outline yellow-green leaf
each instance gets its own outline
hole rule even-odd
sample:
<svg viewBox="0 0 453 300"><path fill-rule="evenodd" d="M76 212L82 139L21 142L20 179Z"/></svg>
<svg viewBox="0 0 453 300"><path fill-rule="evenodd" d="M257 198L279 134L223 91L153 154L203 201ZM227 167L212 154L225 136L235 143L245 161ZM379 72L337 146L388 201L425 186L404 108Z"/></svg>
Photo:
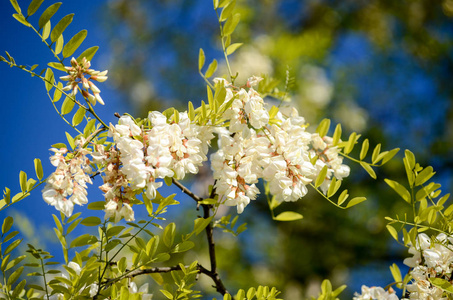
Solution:
<svg viewBox="0 0 453 300"><path fill-rule="evenodd" d="M357 135L356 132L354 132L350 134L348 141L344 149L344 153L347 154L348 154L353 150L356 140Z"/></svg>
<svg viewBox="0 0 453 300"><path fill-rule="evenodd" d="M235 14L235 15L227 20L223 28L223 32L224 36L227 36L232 34L237 26L240 20L240 14ZM229 53L227 49L227 55L231 54ZM231 53L233 53L235 49Z"/></svg>
<svg viewBox="0 0 453 300"><path fill-rule="evenodd" d="M51 41L54 42L60 37L68 25L72 22L74 14L69 14L64 17L56 24L51 33L50 38L51 36Z"/></svg>
<svg viewBox="0 0 453 300"><path fill-rule="evenodd" d="M337 125L334 132L333 137L333 145L336 146L340 140L341 138L342 131L341 124L337 124Z"/></svg>
<svg viewBox="0 0 453 300"><path fill-rule="evenodd" d="M35 171L38 179L41 180L43 177L43 170L42 166L41 161L39 158L38 158L34 159L34 161Z"/></svg>
<svg viewBox="0 0 453 300"><path fill-rule="evenodd" d="M67 114L71 112L73 108L75 103L70 97L66 97L62 105L61 110L61 114L63 115Z"/></svg>
<svg viewBox="0 0 453 300"><path fill-rule="evenodd" d="M303 216L300 214L296 212L290 211L285 211L274 217L274 220L281 221L294 221L298 220L303 219Z"/></svg>
<svg viewBox="0 0 453 300"><path fill-rule="evenodd" d="M216 71L217 67L218 64L216 59L214 59L210 64L208 67L207 72L206 70L205 77L207 78L211 77L214 73Z"/></svg>
<svg viewBox="0 0 453 300"><path fill-rule="evenodd" d="M25 192L27 189L27 175L24 171L20 171L20 176L19 176L20 181L20 185L21 191L25 193Z"/></svg>
<svg viewBox="0 0 453 300"><path fill-rule="evenodd" d="M98 46L95 46L91 47L82 52L77 59L79 62L85 57L87 61L91 61L99 48Z"/></svg>
<svg viewBox="0 0 453 300"><path fill-rule="evenodd" d="M62 3L60 2L59 2L49 6L43 13L40 17L39 22L38 21L39 28L43 28L43 27L52 17L58 10Z"/></svg>
<svg viewBox="0 0 453 300"><path fill-rule="evenodd" d="M372 161L374 165L377 161L377 159L380 153L381 148L381 144L378 144L374 149L372 155Z"/></svg>
<svg viewBox="0 0 453 300"><path fill-rule="evenodd" d="M42 33L42 41L44 41L49 37L51 30L51 21L49 20L44 26Z"/></svg>
<svg viewBox="0 0 453 300"><path fill-rule="evenodd" d="M367 139L365 139L362 144L362 146L360 154L360 160L363 160L365 158L369 148L369 140Z"/></svg>
<svg viewBox="0 0 453 300"><path fill-rule="evenodd" d="M366 197L356 197L352 199L348 202L348 203L346 207L349 208L358 204L364 201L366 201Z"/></svg>
<svg viewBox="0 0 453 300"><path fill-rule="evenodd" d="M326 118L321 121L316 130L320 137L324 137L327 133L330 127L330 123L331 123L330 119L329 119Z"/></svg>
<svg viewBox="0 0 453 300"><path fill-rule="evenodd" d="M46 89L48 92L52 89L54 82L54 75L53 71L49 68L47 68L45 75L45 85Z"/></svg>
<svg viewBox="0 0 453 300"><path fill-rule="evenodd" d="M398 241L398 234L396 230L393 226L389 225L386 225L386 227L389 232L393 238L397 241Z"/></svg>
<svg viewBox="0 0 453 300"><path fill-rule="evenodd" d="M430 179L436 172L433 172L433 168L430 166L429 166L425 168L419 173L418 173L415 179L415 184L416 186L421 185Z"/></svg>
<svg viewBox="0 0 453 300"><path fill-rule="evenodd" d="M83 106L79 107L77 111L74 115L72 121L72 125L75 126L79 125L82 122L86 112L86 110Z"/></svg>
<svg viewBox="0 0 453 300"><path fill-rule="evenodd" d="M55 54L57 54L57 55L61 53L62 49L63 49L64 41L63 35L60 35L57 39L55 45Z"/></svg>
<svg viewBox="0 0 453 300"><path fill-rule="evenodd" d="M200 72L203 67L205 63L205 56L204 52L202 48L201 47L199 51L198 66Z"/></svg>
<svg viewBox="0 0 453 300"><path fill-rule="evenodd" d="M233 43L235 44L231 44L226 50L227 55L231 55L232 54L239 48L244 44L242 43Z"/></svg>
<svg viewBox="0 0 453 300"><path fill-rule="evenodd" d="M28 7L27 12L28 16L30 16L34 14L39 8L43 2L45 0L33 0Z"/></svg>
<svg viewBox="0 0 453 300"><path fill-rule="evenodd" d="M74 35L64 47L63 52L63 57L70 57L78 48L87 36L87 30L83 30Z"/></svg>
<svg viewBox="0 0 453 300"><path fill-rule="evenodd" d="M13 17L18 21L24 25L28 27L31 27L31 24L27 21L23 15L19 14L13 14Z"/></svg>
<svg viewBox="0 0 453 300"><path fill-rule="evenodd" d="M61 82L58 82L57 87L54 91L54 95L52 100L54 103L59 101L61 98L62 94L62 90L63 86Z"/></svg>
<svg viewBox="0 0 453 300"><path fill-rule="evenodd" d="M316 177L315 186L317 188L323 183L326 178L327 173L328 169L327 165L325 165L320 172L317 178Z"/></svg>
<svg viewBox="0 0 453 300"><path fill-rule="evenodd" d="M17 0L10 0L11 3L18 14L21 14L21 9L17 2Z"/></svg>
<svg viewBox="0 0 453 300"><path fill-rule="evenodd" d="M360 162L360 164L374 180L375 179L377 178L375 171L373 169L368 163L364 162Z"/></svg>
<svg viewBox="0 0 453 300"><path fill-rule="evenodd" d="M400 195L403 199L404 200L410 204L411 202L411 196L408 190L403 186L397 182L389 179L384 179L387 184L396 192Z"/></svg>
<svg viewBox="0 0 453 300"><path fill-rule="evenodd" d="M346 188L340 195L338 199L338 200L337 204L340 205L344 203L347 199L349 196L348 191Z"/></svg>

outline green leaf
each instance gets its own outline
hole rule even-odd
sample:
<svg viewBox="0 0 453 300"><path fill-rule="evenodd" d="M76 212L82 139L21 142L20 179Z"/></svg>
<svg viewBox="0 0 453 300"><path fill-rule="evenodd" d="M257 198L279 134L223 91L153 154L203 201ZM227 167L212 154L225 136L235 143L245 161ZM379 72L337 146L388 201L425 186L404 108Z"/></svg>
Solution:
<svg viewBox="0 0 453 300"><path fill-rule="evenodd" d="M70 57L78 48L87 36L87 30L81 30L81 31L74 35L64 47L63 52L63 57Z"/></svg>
<svg viewBox="0 0 453 300"><path fill-rule="evenodd" d="M175 246L172 250L172 253L181 253L187 251L191 249L195 246L194 242L187 240L183 242L176 245Z"/></svg>
<svg viewBox="0 0 453 300"><path fill-rule="evenodd" d="M343 152L346 154L348 154L353 150L356 140L356 136L357 136L356 132L352 132L349 137L348 142L347 142Z"/></svg>
<svg viewBox="0 0 453 300"><path fill-rule="evenodd" d="M10 0L11 3L18 14L21 14L21 9L17 2L17 0Z"/></svg>
<svg viewBox="0 0 453 300"><path fill-rule="evenodd" d="M411 195L409 191L402 185L395 181L388 179L384 179L385 182L396 192L401 196L403 200L404 200L408 203L411 204Z"/></svg>
<svg viewBox="0 0 453 300"><path fill-rule="evenodd" d="M95 243L96 241L97 243L97 238L89 234L85 234L83 235L82 235L73 240L70 245L70 248L83 246Z"/></svg>
<svg viewBox="0 0 453 300"><path fill-rule="evenodd" d="M419 173L418 173L415 179L415 185L417 186L421 185L430 179L436 172L433 172L433 168L430 166L429 166L425 168Z"/></svg>
<svg viewBox="0 0 453 300"><path fill-rule="evenodd" d="M237 26L240 20L240 14L236 14L232 16L234 17L228 19L223 28L223 32L224 36L227 36L232 34ZM229 55L234 52L237 48L230 53L228 53L228 48L227 51L227 55ZM230 48L232 46L231 44ZM242 46L242 43L241 44Z"/></svg>
<svg viewBox="0 0 453 300"><path fill-rule="evenodd" d="M348 202L348 203L346 207L347 208L349 208L358 204L364 201L366 201L366 197L356 197L352 199Z"/></svg>
<svg viewBox="0 0 453 300"><path fill-rule="evenodd" d="M389 225L386 225L386 227L389 232L393 238L397 241L398 241L398 234L396 230L393 226Z"/></svg>
<svg viewBox="0 0 453 300"><path fill-rule="evenodd" d="M19 14L13 14L13 17L18 21L24 25L28 27L31 27L31 24L27 21L23 15Z"/></svg>
<svg viewBox="0 0 453 300"><path fill-rule="evenodd" d="M20 185L21 191L25 193L27 190L27 175L24 171L20 171L19 180L20 178Z"/></svg>
<svg viewBox="0 0 453 300"><path fill-rule="evenodd" d="M58 10L62 3L60 2L53 4L46 9L40 17L39 22L38 21L39 28L43 28L43 27L52 17Z"/></svg>
<svg viewBox="0 0 453 300"><path fill-rule="evenodd" d="M205 77L207 78L211 77L214 73L216 71L217 67L218 64L216 59L214 59L210 64L208 67L207 72L206 70Z"/></svg>
<svg viewBox="0 0 453 300"><path fill-rule="evenodd" d="M91 47L82 52L77 59L78 63L79 62L85 57L87 61L91 61L99 48L98 46L94 46L92 47Z"/></svg>
<svg viewBox="0 0 453 300"><path fill-rule="evenodd" d="M285 211L274 217L274 220L281 221L294 221L303 219L303 216L300 214L296 212L290 211Z"/></svg>
<svg viewBox="0 0 453 300"><path fill-rule="evenodd" d="M44 41L50 36L51 28L51 21L49 20L44 26L42 33L42 41Z"/></svg>
<svg viewBox="0 0 453 300"><path fill-rule="evenodd" d="M11 216L7 216L4 220L3 222L2 229L2 233L3 235L7 233L11 228L14 222L13 218Z"/></svg>
<svg viewBox="0 0 453 300"><path fill-rule="evenodd" d="M66 72L65 66L58 62L51 62L47 64L49 65L48 66L61 71Z"/></svg>
<svg viewBox="0 0 453 300"><path fill-rule="evenodd" d="M451 294L453 293L453 285L448 281L444 279L440 278L429 278L429 281L435 286Z"/></svg>
<svg viewBox="0 0 453 300"><path fill-rule="evenodd" d="M61 114L64 115L65 115L71 112L73 108L75 103L71 98L72 97L67 96L64 101L61 108Z"/></svg>
<svg viewBox="0 0 453 300"><path fill-rule="evenodd" d="M100 218L92 216L84 218L81 222L81 224L85 226L97 226L101 224L102 223L100 219Z"/></svg>
<svg viewBox="0 0 453 300"><path fill-rule="evenodd" d="M328 169L328 167L329 166L325 165L320 172L317 178L316 177L315 186L317 188L323 183L326 178L327 173Z"/></svg>
<svg viewBox="0 0 453 300"><path fill-rule="evenodd" d="M235 0L231 1L223 8L223 9L218 20L222 22L229 18L231 15L233 10L234 10L236 2ZM225 36L224 32L222 36Z"/></svg>
<svg viewBox="0 0 453 300"><path fill-rule="evenodd" d="M388 152L383 158L381 164L383 165L389 161L398 153L400 149L398 148L394 148L396 149L393 149L389 151Z"/></svg>
<svg viewBox="0 0 453 300"><path fill-rule="evenodd" d="M63 48L64 44L64 40L63 35L60 35L57 39L55 45L55 51L54 49L56 55L60 54Z"/></svg>
<svg viewBox="0 0 453 300"><path fill-rule="evenodd" d="M191 101L189 101L188 106L188 116L191 121L193 121L195 118L195 112L194 107Z"/></svg>
<svg viewBox="0 0 453 300"><path fill-rule="evenodd" d="M36 174L38 179L41 180L43 177L43 170L42 166L41 161L39 158L35 158L37 159L34 159L34 165Z"/></svg>
<svg viewBox="0 0 453 300"><path fill-rule="evenodd" d="M173 223L168 224L164 230L163 237L163 241L165 245L170 249L173 244L175 235L175 227L176 229L175 223L171 222Z"/></svg>
<svg viewBox="0 0 453 300"><path fill-rule="evenodd" d="M107 237L110 237L115 236L122 232L125 228L125 226L114 226L110 228L107 231Z"/></svg>
<svg viewBox="0 0 453 300"><path fill-rule="evenodd" d="M346 188L340 195L338 199L337 204L340 205L344 203L347 199L349 196L348 191Z"/></svg>
<svg viewBox="0 0 453 300"><path fill-rule="evenodd" d="M336 146L340 140L341 139L342 131L341 124L337 124L337 125L334 132L333 137L333 145Z"/></svg>
<svg viewBox="0 0 453 300"><path fill-rule="evenodd" d="M226 50L227 55L230 55L234 53L237 49L243 45L243 43L233 43L235 44L231 44Z"/></svg>
<svg viewBox="0 0 453 300"><path fill-rule="evenodd" d="M194 230L196 234L197 235L203 231L210 223L212 219L212 217L210 217L205 219L203 218L198 218L194 220Z"/></svg>
<svg viewBox="0 0 453 300"><path fill-rule="evenodd" d="M25 267L21 266L11 274L7 281L7 285L11 285L15 283L22 273L24 268Z"/></svg>
<svg viewBox="0 0 453 300"><path fill-rule="evenodd" d="M198 66L200 72L203 67L205 63L205 56L204 52L202 48L201 47L199 51Z"/></svg>
<svg viewBox="0 0 453 300"><path fill-rule="evenodd" d="M360 164L374 180L375 179L377 178L375 171L373 169L368 163L364 162L360 162Z"/></svg>
<svg viewBox="0 0 453 300"><path fill-rule="evenodd" d="M321 121L316 130L320 137L324 137L327 133L330 127L330 123L331 123L330 119L326 119L326 118Z"/></svg>
<svg viewBox="0 0 453 300"><path fill-rule="evenodd" d="M54 75L53 71L49 68L47 68L45 75L45 86L48 93L52 88L55 81L54 79Z"/></svg>
<svg viewBox="0 0 453 300"><path fill-rule="evenodd" d="M28 7L27 11L27 15L30 16L32 16L39 8L43 2L45 0L33 0Z"/></svg>
<svg viewBox="0 0 453 300"><path fill-rule="evenodd" d="M169 291L161 289L160 292L168 299L174 299L173 295Z"/></svg>
<svg viewBox="0 0 453 300"><path fill-rule="evenodd" d="M329 188L327 192L327 196L330 197L331 197L337 192L341 185L341 180L337 180L336 177L333 176L331 183L330 182Z"/></svg>
<svg viewBox="0 0 453 300"><path fill-rule="evenodd" d="M360 154L360 160L363 160L365 158L369 148L369 140L367 139L365 139L362 144L362 146Z"/></svg>
<svg viewBox="0 0 453 300"><path fill-rule="evenodd" d="M75 126L79 125L83 120L86 112L86 109L84 107L80 106L76 113L74 115L72 121L72 125Z"/></svg>
<svg viewBox="0 0 453 300"><path fill-rule="evenodd" d="M52 214L53 218L59 232L63 234L63 227L60 221L56 215L54 214Z"/></svg>
<svg viewBox="0 0 453 300"><path fill-rule="evenodd" d="M380 153L381 148L381 144L378 144L374 149L372 155L372 162L374 165L377 161L377 159Z"/></svg>
<svg viewBox="0 0 453 300"><path fill-rule="evenodd" d="M415 157L413 153L409 150L405 150L405 157L407 161L408 165L411 170L415 167Z"/></svg>
<svg viewBox="0 0 453 300"><path fill-rule="evenodd" d="M60 37L68 25L72 22L74 14L69 14L64 17L56 24L51 33L50 38L51 36L51 41L54 42Z"/></svg>
<svg viewBox="0 0 453 300"><path fill-rule="evenodd" d="M21 280L16 286L13 291L12 296L13 299L17 299L19 296L24 290L24 288L26 284L26 279Z"/></svg>
<svg viewBox="0 0 453 300"><path fill-rule="evenodd" d="M73 139L72 137L69 133L65 132L66 137L71 148L74 149L75 147L74 137Z"/></svg>
<svg viewBox="0 0 453 300"><path fill-rule="evenodd" d="M16 240L14 241L7 247L3 253L5 255L9 253L15 249L21 242L23 240Z"/></svg>
<svg viewBox="0 0 453 300"><path fill-rule="evenodd" d="M6 271L14 267L18 264L24 259L26 258L26 255L21 255L23 256L20 256L9 262L5 269L5 271Z"/></svg>

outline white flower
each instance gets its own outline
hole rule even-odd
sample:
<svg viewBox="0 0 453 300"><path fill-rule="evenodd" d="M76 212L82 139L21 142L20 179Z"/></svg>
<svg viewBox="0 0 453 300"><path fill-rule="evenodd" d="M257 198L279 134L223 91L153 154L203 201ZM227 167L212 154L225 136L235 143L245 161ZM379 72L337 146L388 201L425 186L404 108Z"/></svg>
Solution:
<svg viewBox="0 0 453 300"><path fill-rule="evenodd" d="M397 300L399 299L396 294L392 291L393 292L386 291L381 287L368 287L364 285L363 285L361 289L361 294L360 294L356 292L354 295L353 300Z"/></svg>

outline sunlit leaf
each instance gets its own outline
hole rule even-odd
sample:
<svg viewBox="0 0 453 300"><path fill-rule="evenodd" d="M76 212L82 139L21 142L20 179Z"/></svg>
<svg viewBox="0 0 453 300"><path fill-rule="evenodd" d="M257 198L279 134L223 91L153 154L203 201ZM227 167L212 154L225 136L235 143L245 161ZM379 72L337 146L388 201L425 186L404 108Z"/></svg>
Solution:
<svg viewBox="0 0 453 300"><path fill-rule="evenodd" d="M274 218L274 220L281 221L294 221L303 219L303 216L300 214L296 212L290 211L286 211L281 213Z"/></svg>
<svg viewBox="0 0 453 300"><path fill-rule="evenodd" d="M50 38L51 36L51 41L54 42L59 38L70 23L72 22L74 14L69 14L64 17L56 24L51 32Z"/></svg>
<svg viewBox="0 0 453 300"><path fill-rule="evenodd" d="M59 2L49 6L43 13L40 17L39 22L38 21L39 28L43 28L43 27L52 17L58 10L62 3L60 2ZM50 27L50 24L49 25Z"/></svg>

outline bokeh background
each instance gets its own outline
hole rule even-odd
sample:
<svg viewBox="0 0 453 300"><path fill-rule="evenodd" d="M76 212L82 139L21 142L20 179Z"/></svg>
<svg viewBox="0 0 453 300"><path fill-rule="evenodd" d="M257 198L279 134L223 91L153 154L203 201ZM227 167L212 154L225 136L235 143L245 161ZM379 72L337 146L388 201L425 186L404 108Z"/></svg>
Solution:
<svg viewBox="0 0 453 300"><path fill-rule="evenodd" d="M285 0L237 0L237 10L241 15L241 21L233 37L234 42L243 42L244 46L232 56L232 70L239 73L239 81L244 81L248 76L266 74L279 80L279 87L284 90L287 73L291 76L290 96L301 113L313 126L326 117L342 124L345 135L355 130L371 140L371 146L381 142L384 148L412 149L421 165L432 165L437 173L434 180L441 183L445 192L451 191L453 158L452 104L453 90L453 0L371 1ZM384 286L392 281L388 266L393 263L400 264L407 254L405 249L390 239L385 227L384 217L406 209L403 202L379 180L371 180L365 172L351 163L352 173L345 183L354 194L367 196L370 200L347 211L340 211L313 193L296 203L285 205L281 209L298 211L304 215L304 220L290 223L277 223L272 221L265 201L259 200L250 205L240 217L240 222L247 222L249 229L236 239L219 231L216 238L219 268L227 286L231 290L259 284L275 285L283 292L284 299L299 299L316 294L322 279L328 278L336 285L347 282L348 288L342 298L347 299L364 284ZM145 117L149 110L161 110L173 106L183 110L188 100L197 103L206 98L204 81L197 73L199 48L204 48L208 62L214 58L222 63L217 21L210 0L94 0L64 1L54 20L75 12L74 22L64 32L67 39L82 29L88 29L88 36L80 50L96 45L101 47L91 63L97 70L109 69L109 80L100 86L106 106L96 106L99 115L107 122L116 123L115 112ZM21 169L33 175L33 158L41 158L45 173L49 175L53 168L48 161L50 145L66 140L64 131L72 132L54 111L41 81L3 63L0 67L1 110L0 186L9 187L13 194L19 190L18 175ZM19 64L44 66L54 58L33 31L12 19L13 9L8 0L1 0L0 5L0 51L8 51ZM56 257L62 260L58 243L52 231L54 209L43 202L40 193L36 192L0 216L13 215L27 242L55 251ZM379 178L405 179L400 156L377 172ZM172 216L186 216L183 207L195 214L191 201L182 199L186 205L171 212ZM46 0L31 22L35 24L41 12L54 1ZM206 182L193 179L185 184L201 189ZM192 220L181 217L178 226L190 228ZM88 193L99 201L103 196L93 187ZM30 2L18 0L24 11ZM223 62L217 75L226 73ZM200 248L200 260L207 259Z"/></svg>

